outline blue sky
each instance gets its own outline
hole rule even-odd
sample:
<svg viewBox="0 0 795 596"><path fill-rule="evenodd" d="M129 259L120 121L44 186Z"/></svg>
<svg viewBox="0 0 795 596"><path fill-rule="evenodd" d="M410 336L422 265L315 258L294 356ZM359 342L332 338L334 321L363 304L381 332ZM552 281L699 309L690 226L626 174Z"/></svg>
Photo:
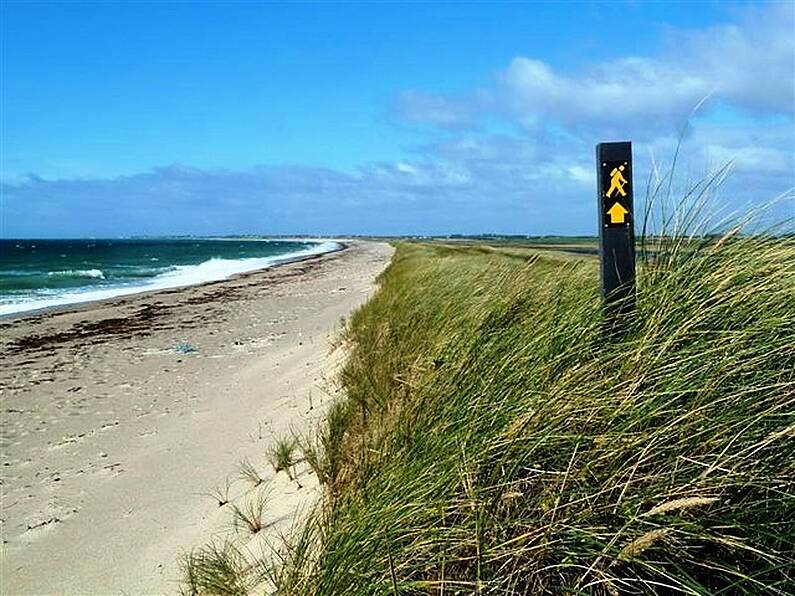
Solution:
<svg viewBox="0 0 795 596"><path fill-rule="evenodd" d="M6 1L2 5L2 128L0 232L3 236L113 236L131 234L301 233L332 234L488 233L585 234L595 233L593 145L602 140L633 139L638 179L667 166L692 108L708 97L687 127L677 185L684 185L731 160L734 168L715 199L728 209L742 208L790 191L795 183L793 116L793 11L791 3L658 2L440 3L312 3L200 2L51 3ZM783 202L776 214L792 215L792 202Z"/></svg>

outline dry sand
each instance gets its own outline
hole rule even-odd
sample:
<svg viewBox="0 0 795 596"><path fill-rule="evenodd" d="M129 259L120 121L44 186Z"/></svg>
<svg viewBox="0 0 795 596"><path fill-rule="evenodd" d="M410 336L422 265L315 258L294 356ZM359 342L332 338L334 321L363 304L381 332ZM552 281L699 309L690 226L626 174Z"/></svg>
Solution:
<svg viewBox="0 0 795 596"><path fill-rule="evenodd" d="M77 308L0 321L0 394L2 398L2 562L0 590L4 594L159 594L176 592L178 555L232 531L230 506L220 507L206 492L230 479L233 499L244 498L253 488L238 475L238 464L247 457L261 473L271 494L266 520L285 527L317 497L317 481L303 466L297 482L272 471L265 456L275 436L310 427L336 392L333 379L344 354L331 346L343 320L373 292L375 276L385 267L393 251L386 244L354 242L341 252L205 285L120 298ZM173 347L183 341L198 351L182 354Z"/></svg>

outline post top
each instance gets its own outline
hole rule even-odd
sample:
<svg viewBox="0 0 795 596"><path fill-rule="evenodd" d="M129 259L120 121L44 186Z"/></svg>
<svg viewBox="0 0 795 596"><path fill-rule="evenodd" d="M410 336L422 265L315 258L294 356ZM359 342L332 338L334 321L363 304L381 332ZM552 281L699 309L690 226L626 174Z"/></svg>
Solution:
<svg viewBox="0 0 795 596"><path fill-rule="evenodd" d="M617 142L606 142L597 144L596 147L597 159L607 161L631 160L631 141L619 141Z"/></svg>

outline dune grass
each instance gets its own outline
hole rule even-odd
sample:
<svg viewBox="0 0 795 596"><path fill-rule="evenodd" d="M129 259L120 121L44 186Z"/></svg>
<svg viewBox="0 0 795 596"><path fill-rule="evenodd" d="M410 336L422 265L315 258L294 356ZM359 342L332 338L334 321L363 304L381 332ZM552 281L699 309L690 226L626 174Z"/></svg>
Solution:
<svg viewBox="0 0 795 596"><path fill-rule="evenodd" d="M181 560L182 580L180 593L186 596L198 596L202 594L211 594L221 596L243 596L249 593L253 583L249 580L251 567L242 551L231 541L220 543L212 543L185 555Z"/></svg>
<svg viewBox="0 0 795 596"><path fill-rule="evenodd" d="M239 465L239 475L241 479L247 481L254 487L261 485L265 480L257 469L248 459L243 459Z"/></svg>
<svg viewBox="0 0 795 596"><path fill-rule="evenodd" d="M289 436L277 437L268 451L268 459L275 472L285 471L290 479L294 479L291 470L292 466L296 463L295 451L297 446L295 437Z"/></svg>
<svg viewBox="0 0 795 596"><path fill-rule="evenodd" d="M254 535L261 531L266 525L266 515L267 495L261 490L255 490L250 494L246 495L246 498L239 503L232 504L232 526L237 531L243 531L248 535Z"/></svg>
<svg viewBox="0 0 795 596"><path fill-rule="evenodd" d="M736 228L720 235L701 233L642 235L639 245L637 312L621 322L622 335L606 331L595 259L510 244L490 246L471 243L400 243L375 296L348 321L345 339L352 351L341 376L345 397L332 405L317 432L276 443L267 455L276 470L288 470L297 449L323 485L325 496L312 515L289 539L260 560L244 557L245 542L261 532L265 511L233 509L235 535L226 542L196 550L184 559L183 587L190 594L240 594L254 591L289 595L620 594L795 594L795 237L741 234ZM257 487L264 481L252 462L241 463L241 477ZM698 210L664 214L687 229Z"/></svg>
<svg viewBox="0 0 795 596"><path fill-rule="evenodd" d="M225 479L224 483L215 487L207 494L218 503L218 507L222 507L226 505L230 502L230 497L231 483L229 479Z"/></svg>
<svg viewBox="0 0 795 596"><path fill-rule="evenodd" d="M735 231L720 237L656 237L652 258L640 264L637 312L624 322L624 336L605 337L595 260L529 250L401 243L375 297L352 317L347 333L353 349L342 375L346 398L334 406L314 441L301 441L303 453L327 488L327 498L295 541L296 558L283 553L279 594L598 594L651 593L726 594L793 593L795 577L795 242L791 237L743 236Z"/></svg>

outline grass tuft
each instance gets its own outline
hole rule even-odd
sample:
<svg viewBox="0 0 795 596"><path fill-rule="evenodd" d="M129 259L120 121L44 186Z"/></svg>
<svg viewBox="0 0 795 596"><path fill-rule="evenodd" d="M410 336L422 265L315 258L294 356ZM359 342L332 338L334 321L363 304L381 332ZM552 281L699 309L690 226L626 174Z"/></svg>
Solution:
<svg viewBox="0 0 795 596"><path fill-rule="evenodd" d="M287 437L278 437L268 451L268 458L275 472L285 471L290 479L294 479L291 470L292 466L296 463L295 453L296 449L296 439L291 436Z"/></svg>
<svg viewBox="0 0 795 596"><path fill-rule="evenodd" d="M249 593L250 583L247 579L248 570L249 566L243 553L231 542L226 542L221 544L213 543L200 549L195 550L182 558L181 563L182 580L181 591L185 596L213 595L218 596L243 596Z"/></svg>
<svg viewBox="0 0 795 596"><path fill-rule="evenodd" d="M233 526L237 531L243 530L252 535L256 534L262 530L265 526L265 512L267 501L267 496L261 491L255 491L254 494L246 496L241 504L232 504L232 519Z"/></svg>
<svg viewBox="0 0 795 596"><path fill-rule="evenodd" d="M249 482L255 487L257 487L263 483L264 479L253 464L249 460L245 459L239 465L239 470L240 478Z"/></svg>
<svg viewBox="0 0 795 596"><path fill-rule="evenodd" d="M332 404L325 420L317 427L312 435L301 436L297 440L297 446L305 460L317 477L320 483L330 488L329 484L332 479L340 476L344 458L343 445L352 411L352 404L346 400Z"/></svg>
<svg viewBox="0 0 795 596"><path fill-rule="evenodd" d="M209 492L209 496L213 498L217 503L219 507L223 507L230 502L230 496L231 482L227 478L222 485L217 486Z"/></svg>

